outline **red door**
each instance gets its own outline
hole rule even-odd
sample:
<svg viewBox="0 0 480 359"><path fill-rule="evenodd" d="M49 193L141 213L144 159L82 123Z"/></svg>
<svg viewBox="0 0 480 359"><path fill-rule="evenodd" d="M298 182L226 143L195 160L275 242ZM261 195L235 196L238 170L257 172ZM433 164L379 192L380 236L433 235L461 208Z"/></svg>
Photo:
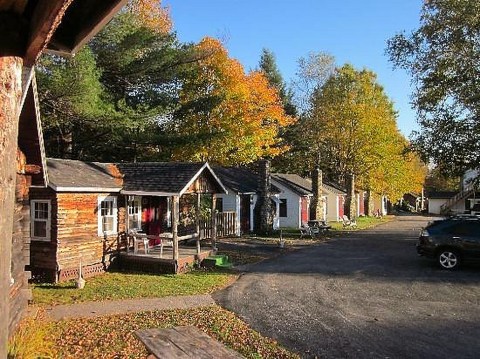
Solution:
<svg viewBox="0 0 480 359"><path fill-rule="evenodd" d="M302 197L301 200L301 223L307 223L309 220L309 216L308 201L306 197Z"/></svg>
<svg viewBox="0 0 480 359"><path fill-rule="evenodd" d="M240 205L240 216L241 232L244 233L248 233L250 230L250 195L243 195L241 196Z"/></svg>
<svg viewBox="0 0 480 359"><path fill-rule="evenodd" d="M343 196L339 196L337 197L338 203L338 214L339 218L342 218L344 214L344 198Z"/></svg>

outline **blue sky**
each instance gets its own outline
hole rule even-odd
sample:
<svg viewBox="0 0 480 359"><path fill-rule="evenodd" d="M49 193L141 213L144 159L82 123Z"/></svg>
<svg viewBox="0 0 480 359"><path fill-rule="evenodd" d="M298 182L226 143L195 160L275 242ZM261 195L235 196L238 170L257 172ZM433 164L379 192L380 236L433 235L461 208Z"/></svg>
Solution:
<svg viewBox="0 0 480 359"><path fill-rule="evenodd" d="M239 60L247 70L257 68L262 49L267 48L275 53L278 66L287 84L297 71L297 60L311 52L327 52L335 57L338 65L348 62L360 69L365 67L377 73L379 83L383 85L388 96L394 101L398 115L398 125L403 134L408 136L416 127L415 114L410 105L410 79L404 71L399 69L395 70L385 54L386 40L402 30L410 31L418 26L422 0L329 0L165 0L161 3L170 7L175 29L181 41L198 41L205 36L217 37L224 40L230 56Z"/></svg>

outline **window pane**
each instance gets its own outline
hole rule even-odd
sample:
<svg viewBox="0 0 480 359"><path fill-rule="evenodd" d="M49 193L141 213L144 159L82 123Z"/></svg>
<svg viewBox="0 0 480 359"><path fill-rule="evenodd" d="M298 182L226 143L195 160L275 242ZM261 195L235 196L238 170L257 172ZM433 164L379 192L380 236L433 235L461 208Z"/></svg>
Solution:
<svg viewBox="0 0 480 359"><path fill-rule="evenodd" d="M280 199L279 212L280 212L279 215L281 217L287 217L287 199Z"/></svg>
<svg viewBox="0 0 480 359"><path fill-rule="evenodd" d="M138 216L134 215L136 216L129 216L129 228L132 229L140 229L140 223L138 219Z"/></svg>
<svg viewBox="0 0 480 359"><path fill-rule="evenodd" d="M42 238L46 238L47 236L47 222L45 221L34 221L33 226L33 236L35 237Z"/></svg>
<svg viewBox="0 0 480 359"><path fill-rule="evenodd" d="M113 201L109 200L107 200L101 202L101 215L104 216L109 215L113 215Z"/></svg>
<svg viewBox="0 0 480 359"><path fill-rule="evenodd" d="M103 227L102 227L104 232L113 232L113 217L103 217Z"/></svg>
<svg viewBox="0 0 480 359"><path fill-rule="evenodd" d="M34 219L48 219L48 203L43 203L35 202L34 205Z"/></svg>

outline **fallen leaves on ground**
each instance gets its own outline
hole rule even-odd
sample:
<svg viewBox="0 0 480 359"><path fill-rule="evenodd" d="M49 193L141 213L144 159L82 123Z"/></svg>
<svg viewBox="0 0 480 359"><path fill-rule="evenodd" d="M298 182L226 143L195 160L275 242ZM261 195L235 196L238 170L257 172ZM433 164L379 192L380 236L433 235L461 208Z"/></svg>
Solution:
<svg viewBox="0 0 480 359"><path fill-rule="evenodd" d="M144 346L133 334L137 329L158 328L165 328L177 326L195 326L232 349L249 358L298 358L300 357L280 346L275 340L261 336L258 332L254 331L234 314L218 306L214 305L206 307L184 310L155 311L94 318L73 319L56 323L49 338L55 343L56 356L63 358L145 358L147 354Z"/></svg>

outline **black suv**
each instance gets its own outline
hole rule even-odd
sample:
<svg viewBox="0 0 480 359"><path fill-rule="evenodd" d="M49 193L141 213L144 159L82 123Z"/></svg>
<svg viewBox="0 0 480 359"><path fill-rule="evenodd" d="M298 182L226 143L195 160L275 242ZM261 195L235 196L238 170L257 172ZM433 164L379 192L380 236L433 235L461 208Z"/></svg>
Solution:
<svg viewBox="0 0 480 359"><path fill-rule="evenodd" d="M442 220L431 222L421 233L416 247L418 254L428 257L436 259L441 268L448 269L456 269L462 261L476 260L480 260L480 217L476 216L457 216Z"/></svg>

